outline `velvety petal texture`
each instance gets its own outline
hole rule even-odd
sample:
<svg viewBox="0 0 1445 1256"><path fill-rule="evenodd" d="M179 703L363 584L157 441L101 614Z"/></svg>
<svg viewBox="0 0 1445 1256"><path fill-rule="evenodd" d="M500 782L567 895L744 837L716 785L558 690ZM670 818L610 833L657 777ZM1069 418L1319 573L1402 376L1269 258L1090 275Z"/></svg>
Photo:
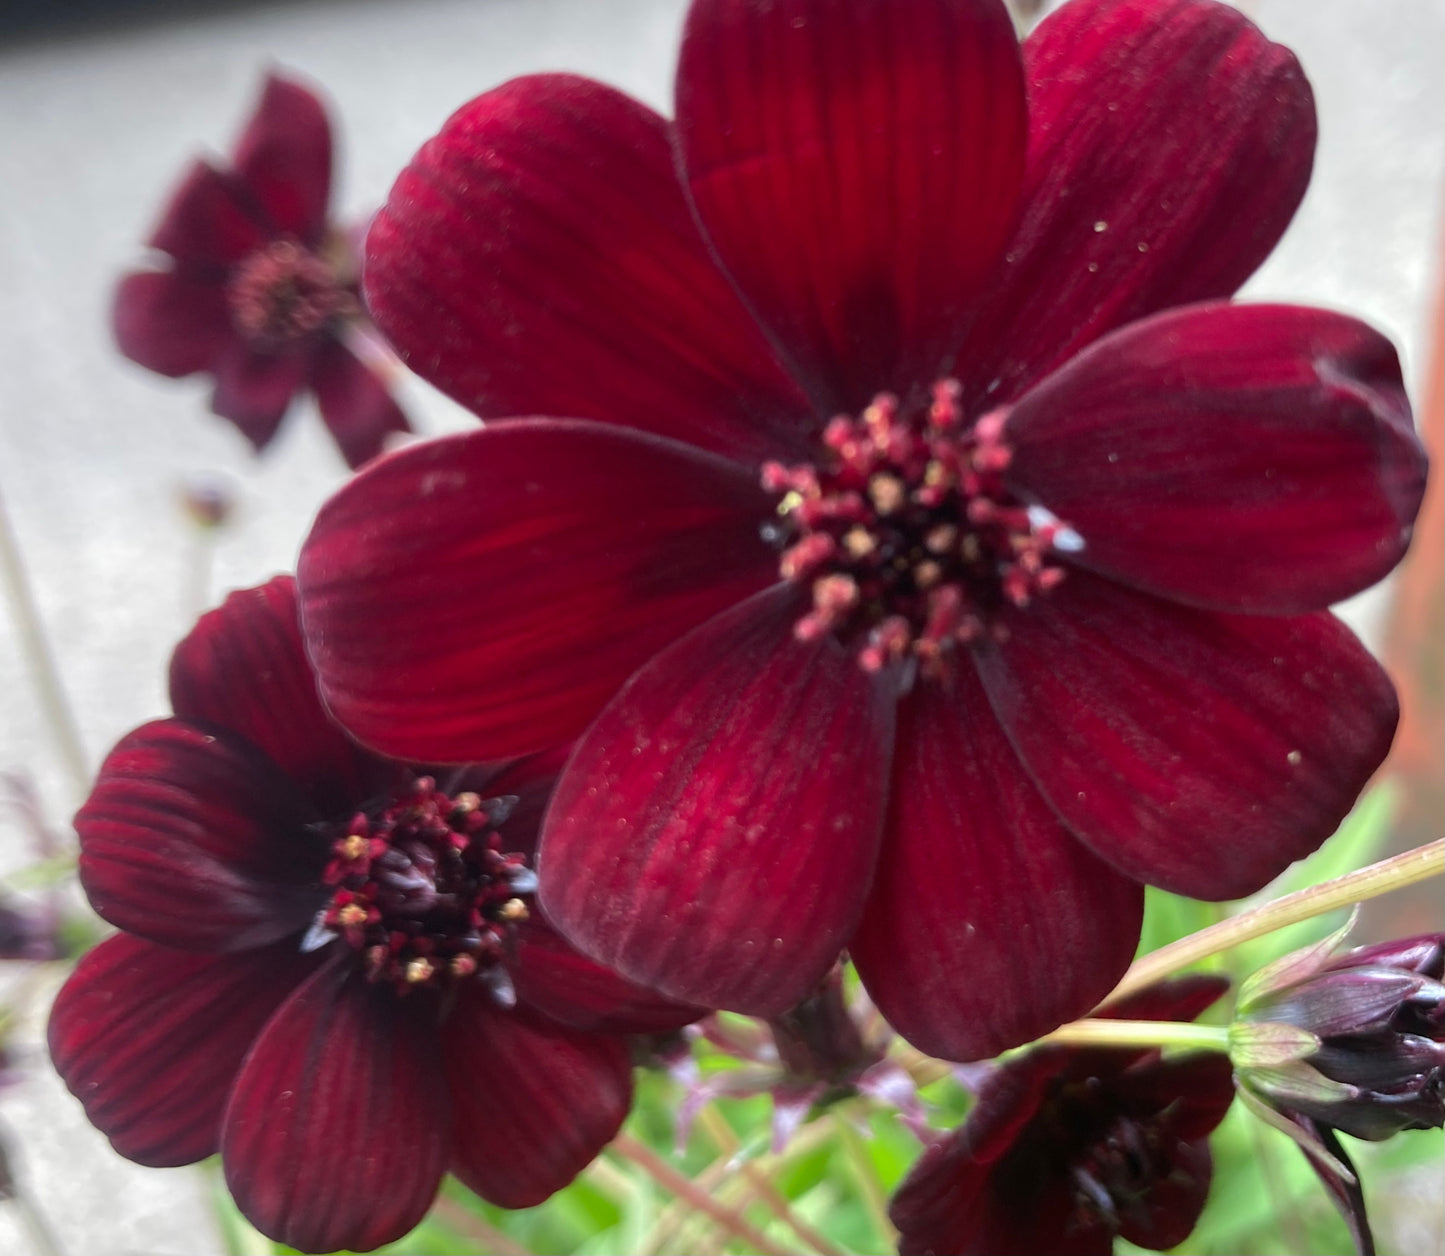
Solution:
<svg viewBox="0 0 1445 1256"><path fill-rule="evenodd" d="M169 675L171 703L176 715L190 721L219 725L248 741L302 789L315 815L337 817L397 773L397 768L363 752L323 709L301 637L294 578L282 576L258 587L231 594L220 607L204 615L173 653Z"/></svg>
<svg viewBox="0 0 1445 1256"><path fill-rule="evenodd" d="M128 274L117 288L111 320L118 348L127 357L150 370L174 379L207 369L235 336L222 286L177 272L145 272Z"/></svg>
<svg viewBox="0 0 1445 1256"><path fill-rule="evenodd" d="M580 742L553 798L539 853L542 904L556 927L586 952L631 978L681 1000L759 1015L783 1012L811 991L833 963L857 922L878 850L893 733L892 677L869 677L831 640L803 645L790 635L798 607L789 590L775 588L707 623L637 673ZM809 747L806 763L793 752Z"/></svg>
<svg viewBox="0 0 1445 1256"><path fill-rule="evenodd" d="M220 170L205 161L195 161L179 185L149 242L152 248L172 256L184 272L198 279L220 280L227 269L264 244L269 235L264 224L258 221L243 189L233 174Z"/></svg>
<svg viewBox="0 0 1445 1256"><path fill-rule="evenodd" d="M841 6L821 0L695 0L687 18L677 76L677 129L683 165L696 210L722 263L762 322L776 337L822 414L859 410L884 389L902 393L931 379L958 339L961 320L1008 237L1016 211L1028 137L1019 53L1009 16L1002 0L862 0Z"/></svg>
<svg viewBox="0 0 1445 1256"><path fill-rule="evenodd" d="M614 89L575 76L555 74L516 79L462 107L402 174L368 234L365 285L370 311L413 369L483 417L540 414L622 423L739 456L775 453L778 442L801 454L815 418L705 249L674 171L667 122Z"/></svg>
<svg viewBox="0 0 1445 1256"><path fill-rule="evenodd" d="M153 1167L190 1164L218 1151L221 1121L232 1081L253 1040L279 1005L318 963L287 942L229 955L181 953L123 934L107 940L83 957L59 994L50 1018L48 1037L51 1059L73 1093L85 1106L87 1116L125 1158Z"/></svg>
<svg viewBox="0 0 1445 1256"><path fill-rule="evenodd" d="M420 1221L431 1204L446 1166L446 1132L452 1124L436 1038L416 1006L399 1001L391 990L332 965L319 971L290 997L257 1040L235 1082L225 1116L221 1148L227 1184L243 1213L265 1235L312 1253L346 1248L367 1251L402 1237Z"/></svg>
<svg viewBox="0 0 1445 1256"><path fill-rule="evenodd" d="M234 340L212 366L215 383L210 406L217 415L232 421L258 452L265 448L275 436L294 399L303 387L310 368L310 352L303 348L257 349L245 340Z"/></svg>
<svg viewBox="0 0 1445 1256"><path fill-rule="evenodd" d="M299 575L306 635L326 703L351 732L387 754L429 761L489 760L534 750L575 738L635 667L668 641L776 578L776 556L757 530L772 506L751 471L686 446L603 425L528 419L412 446L373 464L324 507L302 554Z"/></svg>
<svg viewBox="0 0 1445 1256"><path fill-rule="evenodd" d="M848 948L868 992L891 1025L911 1043L932 1056L958 1060L983 1059L1086 1014L1112 988L1133 957L1142 919L1144 888L1085 849L1059 820L1027 776L989 708L976 675L964 667L953 692L921 685L901 703L886 836L867 910Z"/></svg>
<svg viewBox="0 0 1445 1256"><path fill-rule="evenodd" d="M1302 199L1312 167L1316 128L1313 94L1293 53L1267 39L1238 9L1208 0L1070 0L1043 21L1023 46L1031 131L1021 219L957 360L966 398L979 405L1006 401L1087 344L1117 327L1167 307L1231 295L1271 251Z"/></svg>
<svg viewBox="0 0 1445 1256"><path fill-rule="evenodd" d="M1224 616L1146 597L1077 571L1038 603L1005 617L1009 637L974 652L994 711L1043 794L1085 844L1126 874L1192 898L1225 899L1251 893L1333 833L1389 749L1399 709L1388 677L1348 630L1326 612L1295 618Z"/></svg>
<svg viewBox="0 0 1445 1256"><path fill-rule="evenodd" d="M234 155L234 171L267 219L273 234L293 236L311 249L319 245L325 232L331 178L332 144L330 127L322 102L305 86L272 73L267 76L258 105L239 140Z"/></svg>
<svg viewBox="0 0 1445 1256"><path fill-rule="evenodd" d="M1202 1209L1213 1172L1206 1138L1224 1117L1233 1097L1231 1067L1224 1053L1203 1053L1163 1059L1157 1051L1045 1047L1011 1061L985 1081L963 1127L927 1149L893 1199L889 1215L900 1230L899 1256L1038 1256L1039 1252L1069 1256L1110 1256L1116 1235L1157 1250L1175 1246L1189 1235ZM1223 991L1226 980L1192 978L1147 990L1143 1004L1117 1013L1188 1020ZM1081 1179L1091 1183L1088 1203L1082 1203Z"/></svg>
<svg viewBox="0 0 1445 1256"><path fill-rule="evenodd" d="M1321 609L1374 583L1400 561L1426 486L1426 454L1415 433L1395 351L1382 336L1352 318L1296 307L1205 305L1176 310L1133 325L1100 341L1024 396L1008 414L1009 481L1026 499L1042 503L1082 535L1085 545L1070 561L1152 592L1221 610L1289 614Z"/></svg>
<svg viewBox="0 0 1445 1256"><path fill-rule="evenodd" d="M441 1040L452 1101L451 1171L472 1190L492 1202L511 1209L537 1205L571 1181L616 1134L632 1103L631 1060L623 1038L570 1031L529 1015L502 1013L484 998L462 998L445 1024Z"/></svg>
<svg viewBox="0 0 1445 1256"><path fill-rule="evenodd" d="M326 897L318 878L326 847L305 826L315 817L297 790L278 768L246 742L217 728L174 719L150 723L123 738L102 764L95 787L74 821L80 841L80 879L93 908L110 923L151 941L188 950L238 951L266 944L303 929Z"/></svg>

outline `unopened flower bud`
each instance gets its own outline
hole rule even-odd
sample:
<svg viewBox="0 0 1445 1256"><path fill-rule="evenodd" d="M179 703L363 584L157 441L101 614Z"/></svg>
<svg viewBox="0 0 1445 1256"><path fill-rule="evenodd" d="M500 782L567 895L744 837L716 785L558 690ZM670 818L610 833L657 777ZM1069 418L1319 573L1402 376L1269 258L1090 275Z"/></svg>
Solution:
<svg viewBox="0 0 1445 1256"><path fill-rule="evenodd" d="M1258 973L1241 989L1240 1020L1231 1030L1231 1056L1242 1085L1276 1109L1302 1114L1360 1139L1382 1140L1402 1130L1436 1128L1445 1122L1445 937L1437 933L1366 947L1330 957L1342 934L1286 957Z"/></svg>

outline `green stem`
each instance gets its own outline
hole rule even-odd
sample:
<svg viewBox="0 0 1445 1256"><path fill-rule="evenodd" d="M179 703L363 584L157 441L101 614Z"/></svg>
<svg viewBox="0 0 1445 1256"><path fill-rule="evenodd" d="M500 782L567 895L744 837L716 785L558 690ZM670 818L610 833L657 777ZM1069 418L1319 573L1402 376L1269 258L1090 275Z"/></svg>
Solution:
<svg viewBox="0 0 1445 1256"><path fill-rule="evenodd" d="M1083 1019L1063 1026L1041 1039L1039 1043L1095 1046L1184 1047L1227 1052L1229 1048L1227 1028L1187 1023L1102 1019Z"/></svg>
<svg viewBox="0 0 1445 1256"><path fill-rule="evenodd" d="M87 758L76 719L66 696L30 584L18 541L0 493L0 576L11 606L20 640L21 653L36 689L45 721L49 726L66 769L80 797L88 792L90 780Z"/></svg>
<svg viewBox="0 0 1445 1256"><path fill-rule="evenodd" d="M1441 839L1335 879L1277 899L1170 944L1136 960L1104 1002L1108 1004L1139 991L1184 968L1240 944L1291 925L1445 873L1445 839Z"/></svg>
<svg viewBox="0 0 1445 1256"><path fill-rule="evenodd" d="M849 1164L860 1190L861 1199L879 1236L890 1251L897 1247L898 1234L888 1214L888 1197L878 1177L876 1167L862 1138L841 1112L835 1111L831 1114L831 1122L838 1135Z"/></svg>

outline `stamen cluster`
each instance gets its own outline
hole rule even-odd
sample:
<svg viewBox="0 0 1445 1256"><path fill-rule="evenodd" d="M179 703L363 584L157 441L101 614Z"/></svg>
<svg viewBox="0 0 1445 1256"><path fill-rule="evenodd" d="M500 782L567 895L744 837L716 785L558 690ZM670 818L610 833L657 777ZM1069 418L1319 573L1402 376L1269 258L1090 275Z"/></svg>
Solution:
<svg viewBox="0 0 1445 1256"><path fill-rule="evenodd" d="M335 842L323 879L336 889L311 931L319 944L337 935L359 955L369 980L391 982L400 992L429 987L441 988L474 977L487 982L501 1002L509 1005L515 997L503 961L515 944L515 926L529 915L523 896L535 892L535 877L520 854L502 852L498 828L515 804L512 798L483 799L468 791L450 797L438 791L433 778L421 777L410 794L374 815L359 811Z"/></svg>
<svg viewBox="0 0 1445 1256"><path fill-rule="evenodd" d="M1094 1138L1070 1170L1079 1221L1088 1226L1101 1226L1116 1236L1130 1219L1146 1216L1149 1193L1174 1171L1170 1153L1179 1142L1173 1138L1169 1148L1164 1147L1164 1131L1158 1121L1141 1121L1128 1114L1119 1114Z"/></svg>
<svg viewBox="0 0 1445 1256"><path fill-rule="evenodd" d="M238 266L227 287L227 297L233 323L242 334L252 340L275 345L299 341L323 329L354 306L354 299L341 283L332 264L292 239L274 240L247 257Z"/></svg>
<svg viewBox="0 0 1445 1256"><path fill-rule="evenodd" d="M893 660L916 659L926 674L941 674L957 646L1004 630L995 613L1004 603L1022 607L1063 580L1065 570L1048 559L1052 550L1071 552L1083 548L1080 536L1041 506L1020 504L1002 481L1012 455L1004 439L1004 415L996 411L969 425L961 412L959 384L947 379L934 385L929 405L907 409L891 394L879 394L859 417L836 416L823 431L824 456L818 463L789 466L769 461L761 471L764 488L781 493L780 572L785 579L811 585L813 607L794 627L799 640L813 640L830 631L857 647L859 663L870 672Z"/></svg>

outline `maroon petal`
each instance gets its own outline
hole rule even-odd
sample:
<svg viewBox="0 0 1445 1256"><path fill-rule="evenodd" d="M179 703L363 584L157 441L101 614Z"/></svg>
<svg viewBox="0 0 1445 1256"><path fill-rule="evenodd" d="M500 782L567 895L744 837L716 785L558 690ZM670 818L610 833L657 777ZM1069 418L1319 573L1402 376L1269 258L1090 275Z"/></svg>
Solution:
<svg viewBox="0 0 1445 1256"><path fill-rule="evenodd" d="M720 610L776 579L776 554L758 535L773 507L750 471L699 451L646 435L595 424L529 419L411 446L368 467L324 507L300 557L299 576L306 637L328 707L356 736L394 756L425 762L494 760L562 743L576 736L633 670L661 647Z"/></svg>
<svg viewBox="0 0 1445 1256"><path fill-rule="evenodd" d="M270 234L256 218L245 192L233 175L218 170L201 160L194 162L177 188L149 242L151 247L171 255L195 278L221 283L230 267L266 242Z"/></svg>
<svg viewBox="0 0 1445 1256"><path fill-rule="evenodd" d="M1006 9L998 0L924 0L831 5L812 0L699 0L689 11L677 78L677 132L694 202L713 246L745 297L790 356L823 412L858 411L881 390L905 393L932 378L956 344L961 323L1008 237L1017 207L1027 139L1019 51Z"/></svg>
<svg viewBox="0 0 1445 1256"><path fill-rule="evenodd" d="M972 668L963 667L953 692L925 682L902 703L885 841L867 910L849 949L865 985L883 1015L902 1036L929 1055L956 1060L982 1059L1026 1042L1086 1013L1111 990L1133 957L1142 923L1143 888L1093 855L1065 828L1031 783L993 715Z"/></svg>
<svg viewBox="0 0 1445 1256"><path fill-rule="evenodd" d="M1388 750L1398 715L1390 680L1350 632L1328 613L1286 619L1216 615L1136 594L1075 571L1055 591L1004 620L1008 640L976 653L994 711L1046 797L1069 825L1099 854L1131 877L1192 897L1221 900L1251 893L1333 833Z"/></svg>
<svg viewBox="0 0 1445 1256"><path fill-rule="evenodd" d="M208 368L236 336L231 323L224 288L220 284L170 272L138 272L125 276L118 287L112 312L112 325L117 345L125 356L152 371L175 379Z"/></svg>
<svg viewBox="0 0 1445 1256"><path fill-rule="evenodd" d="M888 1214L899 1231L899 1256L1112 1256L1113 1238L1105 1225L1078 1225L1073 1183L1059 1169L1056 1155L1029 1155L1029 1124L1047 1100L1050 1084L1060 1071L1065 1058L1060 1052L1033 1053L1002 1070L985 1088L964 1126L925 1150L892 1200Z"/></svg>
<svg viewBox="0 0 1445 1256"><path fill-rule="evenodd" d="M379 454L388 435L412 430L407 418L381 378L341 343L329 339L319 347L313 361L310 382L315 393L322 418L349 466L356 469Z"/></svg>
<svg viewBox="0 0 1445 1256"><path fill-rule="evenodd" d="M1229 979L1221 974L1194 973L1158 982L1116 1001L1112 1001L1097 1013L1102 1017L1135 1020L1158 1020L1191 1021L1196 1019L1229 989Z"/></svg>
<svg viewBox="0 0 1445 1256"><path fill-rule="evenodd" d="M256 350L238 338L213 365L216 383L211 402L212 412L231 421L251 443L258 453L271 442L292 402L304 386L310 367L310 353L303 349L287 349L274 352Z"/></svg>
<svg viewBox="0 0 1445 1256"><path fill-rule="evenodd" d="M358 803L371 795L389 768L359 748L324 711L301 639L294 578L282 575L259 587L230 594L222 606L205 614L171 656L170 693L174 713L186 720L214 724L238 734L270 759L306 797L317 816L345 819Z"/></svg>
<svg viewBox="0 0 1445 1256"><path fill-rule="evenodd" d="M330 128L322 103L311 91L292 81L268 73L258 106L238 142L234 160L237 176L269 220L275 235L292 235L312 249L321 243L326 227L326 210L330 191L332 148Z"/></svg>
<svg viewBox="0 0 1445 1256"><path fill-rule="evenodd" d="M124 1157L155 1168L189 1164L215 1153L218 1148L222 1113L243 1058L269 1016L318 963L316 955L303 955L292 940L235 955L193 954L162 948L123 934L107 940L83 957L58 995L49 1021L49 1050L56 1069L85 1108L87 1116Z"/></svg>
<svg viewBox="0 0 1445 1256"><path fill-rule="evenodd" d="M759 1015L780 1014L809 993L835 959L858 921L878 850L893 733L894 692L888 680L869 678L832 639L805 645L791 636L798 609L792 589L779 586L717 617L656 658L625 686L580 742L558 785L543 833L539 862L541 900L552 923L584 952L642 984L684 1001Z"/></svg>
<svg viewBox="0 0 1445 1256"><path fill-rule="evenodd" d="M403 173L370 231L365 279L369 308L412 369L484 417L547 414L622 423L743 457L803 456L815 419L706 250L674 172L667 122L646 107L610 88L568 74L516 79L460 109Z"/></svg>
<svg viewBox="0 0 1445 1256"><path fill-rule="evenodd" d="M631 1063L623 1037L585 1033L550 1025L521 1011L505 1012L481 997L460 997L443 1030L442 1043L454 1117L450 1169L466 1186L491 1202L510 1209L535 1206L574 1179L616 1134L630 1107L632 1095Z"/></svg>
<svg viewBox="0 0 1445 1256"><path fill-rule="evenodd" d="M975 404L1008 400L1094 339L1126 323L1174 305L1230 295L1272 250L1301 200L1310 175L1316 131L1312 93L1293 54L1270 41L1233 7L1182 0L1072 0L1043 23L1024 45L1030 116L1030 142L1023 216L988 300L958 358L966 393Z"/></svg>
<svg viewBox="0 0 1445 1256"><path fill-rule="evenodd" d="M1424 489L1427 457L1415 434L1395 352L1386 340L1360 322L1323 311L1286 307L1209 305L1169 312L1130 326L1095 345L1025 395L1009 414L1010 482L1026 498L1043 503L1084 537L1085 548L1070 561L1152 592L1223 610L1291 614L1322 608L1380 580L1404 554Z"/></svg>
<svg viewBox="0 0 1445 1256"><path fill-rule="evenodd" d="M327 846L304 827L313 816L291 782L249 744L214 727L167 719L142 726L121 740L102 765L94 789L74 820L81 845L79 876L94 910L113 925L163 945L202 951L236 951L268 943L304 928L324 898L319 881Z"/></svg>
<svg viewBox="0 0 1445 1256"><path fill-rule="evenodd" d="M370 1250L401 1237L420 1222L433 1201L445 1166L452 1122L434 1024L435 1006L419 997L404 1001L388 986L371 984L344 964L320 970L281 1007L257 1041L236 1082L224 1118L221 1150L228 1187L246 1218L267 1236L305 1251Z"/></svg>
<svg viewBox="0 0 1445 1256"><path fill-rule="evenodd" d="M556 933L544 919L536 914L521 926L517 960L512 973L518 1001L554 1021L581 1030L620 1033L656 1033L679 1028L705 1015L705 1009L667 999L622 977L582 955Z"/></svg>

